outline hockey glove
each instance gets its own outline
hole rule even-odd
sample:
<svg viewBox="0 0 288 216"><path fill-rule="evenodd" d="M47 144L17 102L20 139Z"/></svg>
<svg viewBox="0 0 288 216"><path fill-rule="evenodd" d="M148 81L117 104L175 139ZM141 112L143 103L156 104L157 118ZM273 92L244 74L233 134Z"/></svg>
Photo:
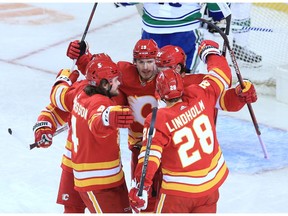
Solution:
<svg viewBox="0 0 288 216"><path fill-rule="evenodd" d="M149 187L144 187L141 198L138 196L139 190L139 188L137 187L132 187L129 193L129 199L131 208L133 209L135 213L139 213L141 209L142 210L145 210L147 208L148 204L148 195Z"/></svg>
<svg viewBox="0 0 288 216"><path fill-rule="evenodd" d="M77 82L77 80L79 76L79 72L76 70L75 70L71 72L70 71L69 69L61 69L58 74L54 83L54 85L56 85L60 83L65 83L69 86L71 86L76 80Z"/></svg>
<svg viewBox="0 0 288 216"><path fill-rule="evenodd" d="M253 103L257 101L257 94L254 86L252 82L246 79L243 80L245 88L243 89L242 89L240 84L237 84L236 88L235 86L235 91L238 96L240 101L242 102L249 103Z"/></svg>
<svg viewBox="0 0 288 216"><path fill-rule="evenodd" d="M77 59L88 51L89 48L88 43L84 42L86 41L79 42L79 40L74 40L76 41L70 42L70 43L67 50L66 55L73 60L76 59Z"/></svg>
<svg viewBox="0 0 288 216"><path fill-rule="evenodd" d="M52 140L54 132L53 132L51 123L47 121L38 121L33 127L34 134L35 140L36 143L38 144L37 147L46 148L50 147L52 143Z"/></svg>
<svg viewBox="0 0 288 216"><path fill-rule="evenodd" d="M216 55L215 54L220 56L221 55L221 51L219 49L219 45L215 42L211 40L203 40L200 45L198 49L198 54L201 60L205 63L207 62L207 56L212 54Z"/></svg>
<svg viewBox="0 0 288 216"><path fill-rule="evenodd" d="M129 128L131 123L133 123L134 117L131 110L128 106L122 106L119 105L115 106L110 106L104 110L104 111L102 114L102 121L105 126L110 126L116 128Z"/></svg>

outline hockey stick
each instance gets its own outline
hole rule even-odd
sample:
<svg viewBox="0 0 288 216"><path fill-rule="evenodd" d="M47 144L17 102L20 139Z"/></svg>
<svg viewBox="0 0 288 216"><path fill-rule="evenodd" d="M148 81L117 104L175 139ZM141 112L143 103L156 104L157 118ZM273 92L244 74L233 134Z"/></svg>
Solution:
<svg viewBox="0 0 288 216"><path fill-rule="evenodd" d="M139 186L138 196L141 197L143 193L144 183L146 175L148 162L150 151L151 146L152 142L152 138L154 130L155 120L156 122L156 116L158 108L156 107L154 107L152 111L152 116L149 130L148 134L148 138L146 148L142 170L141 177L140 181Z"/></svg>
<svg viewBox="0 0 288 216"><path fill-rule="evenodd" d="M25 141L21 138L20 137L18 134L11 130L13 129L9 128L8 129L8 133L20 141L21 143L25 144ZM56 131L53 135L53 137L59 134L68 129L68 124L66 124L57 130ZM41 143L44 141L42 140L39 141L32 144L29 144L30 150L31 150L39 145L39 143Z"/></svg>
<svg viewBox="0 0 288 216"><path fill-rule="evenodd" d="M225 33L228 38L229 32L230 34L230 30L231 18L232 18L231 15L230 13L230 15L226 17L226 24ZM226 57L226 53L227 47L226 43L224 41L223 46L222 53L224 57Z"/></svg>
<svg viewBox="0 0 288 216"><path fill-rule="evenodd" d="M207 24L211 27L215 29L221 36L224 40L224 42L226 45L230 54L234 69L235 69L238 80L242 89L246 88L245 87L241 73L237 63L235 55L229 43L228 37L227 36L219 27L212 23L204 19L200 18L197 19ZM265 144L263 143L260 134L261 136L261 133L259 129L259 126L256 119L252 106L250 103L247 103L248 109L255 129L264 154L264 158L268 159L268 155Z"/></svg>
<svg viewBox="0 0 288 216"><path fill-rule="evenodd" d="M226 21L225 34L228 36L230 32L231 16L231 11L229 7L226 3L218 3L218 5L222 12L224 16ZM226 52L227 48L225 43L223 43L222 53L224 57L226 56ZM214 123L216 126L218 114L218 110L219 109L215 108L215 112Z"/></svg>
<svg viewBox="0 0 288 216"><path fill-rule="evenodd" d="M90 14L90 16L87 23L83 34L81 39L80 44L84 42L90 26L92 20L96 10L98 3L97 1L95 4L94 2L94 5ZM70 71L73 71L77 61L77 59L74 59L73 62L72 66Z"/></svg>

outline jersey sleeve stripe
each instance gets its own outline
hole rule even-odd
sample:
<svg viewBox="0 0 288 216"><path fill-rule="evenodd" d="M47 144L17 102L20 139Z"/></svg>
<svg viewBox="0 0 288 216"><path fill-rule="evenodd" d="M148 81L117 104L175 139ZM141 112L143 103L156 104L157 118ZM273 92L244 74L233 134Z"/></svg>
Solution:
<svg viewBox="0 0 288 216"><path fill-rule="evenodd" d="M225 103L225 97L226 91L223 91L221 95L220 96L217 106L217 108L221 108L219 109L226 111L227 109Z"/></svg>
<svg viewBox="0 0 288 216"><path fill-rule="evenodd" d="M220 82L222 81L218 79L220 78L214 76L210 74L208 75L206 75L205 78L209 78L215 82L215 84L216 82L219 88L221 93L224 91L225 87L223 83L224 82Z"/></svg>
<svg viewBox="0 0 288 216"><path fill-rule="evenodd" d="M57 113L57 109L53 106L51 104L47 106L47 111L48 109L51 113L53 117L57 123L57 125L61 125L61 126L65 124L66 122L67 121L63 119L60 112L59 115L58 112L60 111L59 108Z"/></svg>
<svg viewBox="0 0 288 216"><path fill-rule="evenodd" d="M63 104L62 103L63 99L68 88L65 86L63 86L59 85L61 86L56 86L51 95L51 100L52 104L53 104L61 110L64 111L69 111L65 105Z"/></svg>
<svg viewBox="0 0 288 216"><path fill-rule="evenodd" d="M56 120L52 113L47 110L42 110L40 115L43 116L45 116L50 119L50 121L53 125L53 127L57 128L58 125Z"/></svg>
<svg viewBox="0 0 288 216"><path fill-rule="evenodd" d="M220 80L224 80L221 82L223 82L225 86L228 86L226 87L227 89L230 85L231 79L225 74L227 73L224 73L221 69L217 68L213 68L211 72L210 70L210 73L215 75L215 74L219 75L217 76Z"/></svg>
<svg viewBox="0 0 288 216"><path fill-rule="evenodd" d="M152 162L154 162L157 166L158 168L160 164L160 159L159 158L152 155L149 155L149 160L147 161ZM143 157L139 159L138 162L139 164L144 163L144 158Z"/></svg>

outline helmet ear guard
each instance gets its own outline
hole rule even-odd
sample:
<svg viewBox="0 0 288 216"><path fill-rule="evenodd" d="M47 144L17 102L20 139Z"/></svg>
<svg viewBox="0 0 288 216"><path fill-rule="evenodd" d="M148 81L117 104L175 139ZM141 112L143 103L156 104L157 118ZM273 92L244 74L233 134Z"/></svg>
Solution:
<svg viewBox="0 0 288 216"><path fill-rule="evenodd" d="M181 75L174 70L172 69L167 69L160 72L159 73L156 79L156 89L161 98L161 99L168 100L181 97L183 94L184 87L183 85L183 81Z"/></svg>
<svg viewBox="0 0 288 216"><path fill-rule="evenodd" d="M157 43L152 39L140 39L135 45L133 51L133 56L134 60L137 59L148 59L153 58L155 59L159 49Z"/></svg>

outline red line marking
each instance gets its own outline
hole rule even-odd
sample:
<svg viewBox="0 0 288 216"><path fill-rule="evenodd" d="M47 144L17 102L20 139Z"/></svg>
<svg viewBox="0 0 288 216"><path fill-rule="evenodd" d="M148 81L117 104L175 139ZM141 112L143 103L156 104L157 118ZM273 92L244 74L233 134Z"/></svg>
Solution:
<svg viewBox="0 0 288 216"><path fill-rule="evenodd" d="M47 50L53 47L55 47L63 43L65 43L69 42L74 39L82 37L82 33L81 33L65 39L50 45L34 51L30 52L26 54L10 60L0 59L1 62L3 62L14 65L25 67L42 72L50 74L57 74L57 72L48 70L25 64L17 62L17 61L31 56ZM88 32L94 32L113 25L132 18L139 15L138 13L134 13L134 14L127 16L121 18L110 22L110 23L105 24L95 28L90 29Z"/></svg>
<svg viewBox="0 0 288 216"><path fill-rule="evenodd" d="M34 51L30 52L26 54L13 59L11 59L11 61L15 61L31 56L47 50L53 47L55 47L64 43L66 43L72 41L73 39L82 37L82 33L81 33L65 39L50 45ZM139 14L137 13L131 15L123 17L123 18L112 21L111 22L89 30L88 33L90 32L91 33L113 25L121 22L132 18L135 16L139 16Z"/></svg>
<svg viewBox="0 0 288 216"><path fill-rule="evenodd" d="M34 66L28 65L13 61L9 60L0 59L0 61L6 63L19 66L26 67L31 69L36 70L47 73L52 74L58 74L54 71L46 70L47 69L39 68Z"/></svg>

